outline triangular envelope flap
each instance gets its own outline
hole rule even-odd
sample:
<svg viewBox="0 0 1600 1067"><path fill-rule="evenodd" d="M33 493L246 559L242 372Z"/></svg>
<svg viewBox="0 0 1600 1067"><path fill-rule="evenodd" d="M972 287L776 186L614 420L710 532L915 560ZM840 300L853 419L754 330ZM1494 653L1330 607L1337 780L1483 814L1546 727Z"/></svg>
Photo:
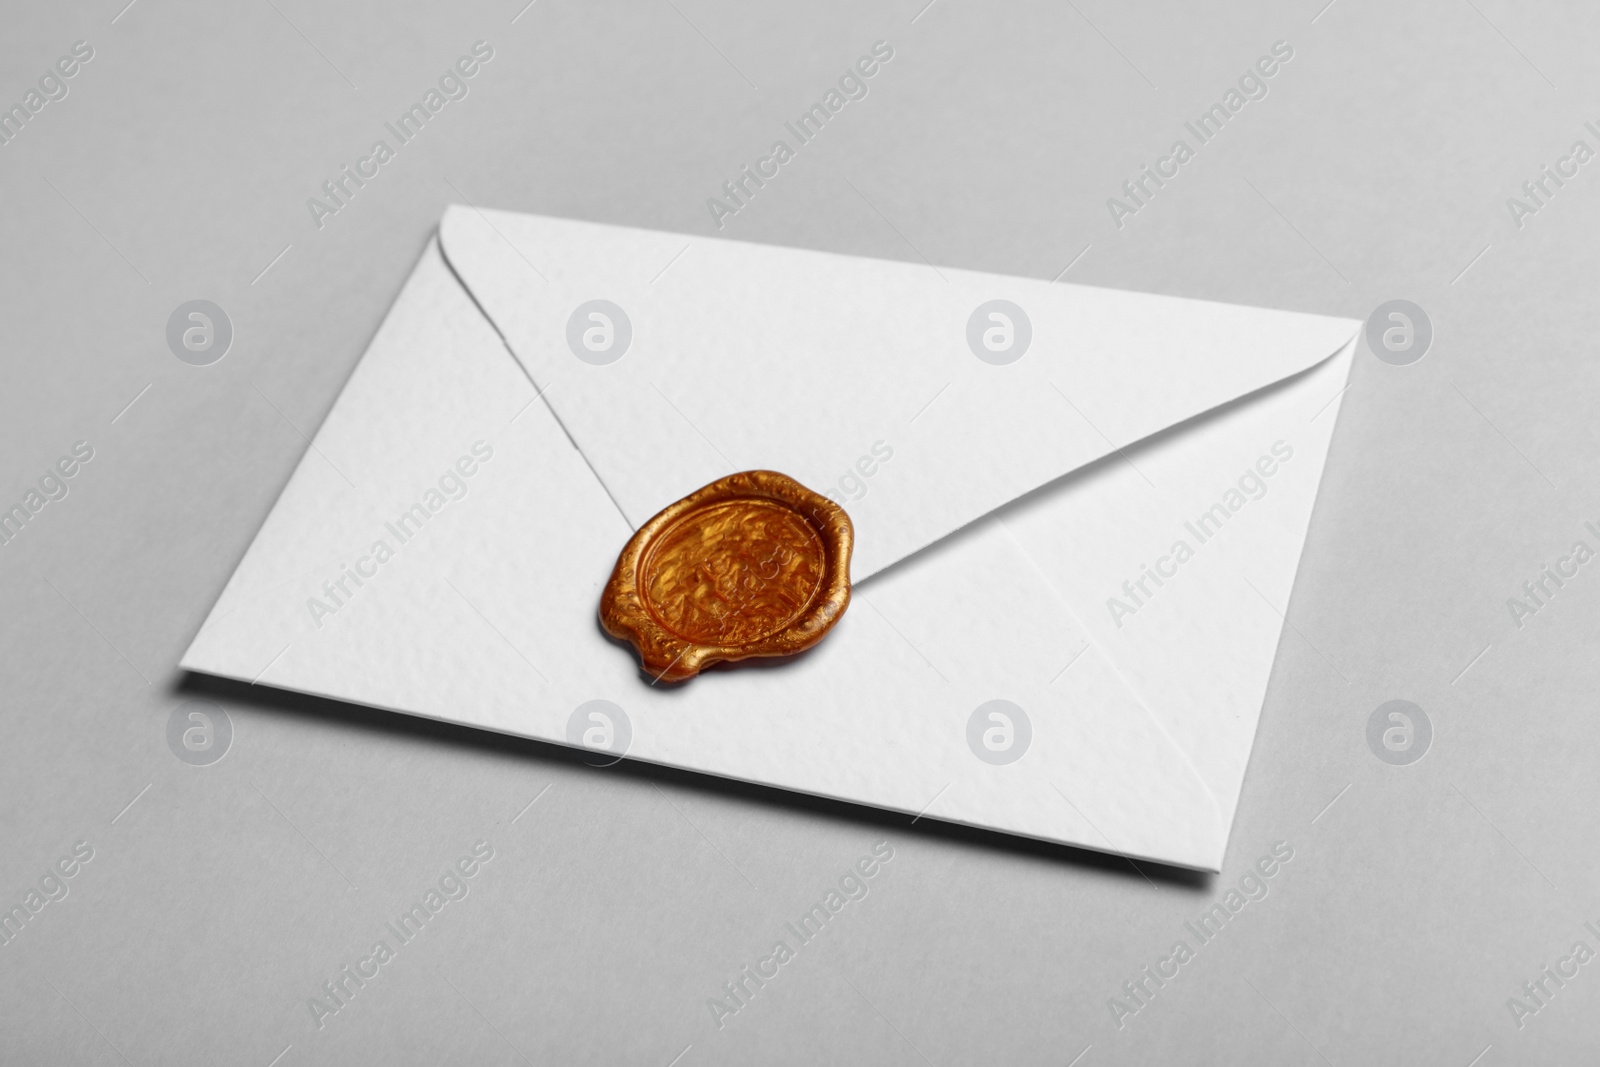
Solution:
<svg viewBox="0 0 1600 1067"><path fill-rule="evenodd" d="M440 226L444 255L509 344L629 521L636 526L675 499L735 469L776 468L843 502L857 528L853 578L864 578L1033 489L1130 443L1311 366L1341 348L1355 328L1348 320L535 216L451 207Z"/></svg>
<svg viewBox="0 0 1600 1067"><path fill-rule="evenodd" d="M631 756L678 767L1186 866L1217 869L1227 830L1211 791L1157 720L1132 695L999 523L983 522L874 584L826 643L775 670L717 671L671 692L641 682L628 652L608 642L593 623L599 588L627 531L612 502L439 256L430 246L182 663L190 669L568 744L574 715L590 700L611 700L631 721ZM970 715L995 697L1014 701L1031 718L1031 744L1014 764L987 763L970 745ZM481 438L491 458L466 465L465 490L429 504L429 496ZM396 525L420 501L426 514L419 529ZM963 604L959 626L950 625L949 604ZM354 489L329 467L351 470Z"/></svg>
<svg viewBox="0 0 1600 1067"><path fill-rule="evenodd" d="M1353 344L1330 360L1242 402L1130 448L1124 454L1064 479L1001 513L1006 527L1035 561L1116 669L1211 786L1227 823L1233 818L1307 533L1353 357ZM1317 660L1333 682L1342 681L1338 666L1317 647Z"/></svg>

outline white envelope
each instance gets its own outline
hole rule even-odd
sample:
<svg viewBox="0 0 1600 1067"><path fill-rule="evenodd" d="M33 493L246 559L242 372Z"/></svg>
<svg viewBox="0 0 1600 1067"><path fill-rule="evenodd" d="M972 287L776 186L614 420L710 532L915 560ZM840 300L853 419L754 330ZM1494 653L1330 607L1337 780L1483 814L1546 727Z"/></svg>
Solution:
<svg viewBox="0 0 1600 1067"><path fill-rule="evenodd" d="M452 207L184 659L184 668L557 743L596 746L661 764L1178 866L1219 871L1360 325L1346 320L524 215ZM595 620L600 590L630 532L665 505L725 473L777 469L845 503L855 525L852 608L819 647L780 665L711 670L679 687L650 685L630 648L607 639Z"/></svg>

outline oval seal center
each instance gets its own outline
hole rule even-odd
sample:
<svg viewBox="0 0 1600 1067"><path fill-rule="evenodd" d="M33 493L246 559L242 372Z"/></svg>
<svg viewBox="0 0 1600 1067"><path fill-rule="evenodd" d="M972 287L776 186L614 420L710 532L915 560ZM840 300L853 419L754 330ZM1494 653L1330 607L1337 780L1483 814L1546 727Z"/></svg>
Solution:
<svg viewBox="0 0 1600 1067"><path fill-rule="evenodd" d="M640 572L646 607L661 625L685 640L712 645L739 645L761 640L782 630L808 608L826 580L827 549L816 531L797 512L773 500L741 498L708 504L685 515L663 533L646 558Z"/></svg>

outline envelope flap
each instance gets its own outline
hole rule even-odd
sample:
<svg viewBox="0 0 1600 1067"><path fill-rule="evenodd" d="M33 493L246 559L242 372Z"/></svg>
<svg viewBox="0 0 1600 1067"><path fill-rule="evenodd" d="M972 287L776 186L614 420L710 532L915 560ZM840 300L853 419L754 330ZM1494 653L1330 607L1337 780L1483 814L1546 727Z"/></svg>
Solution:
<svg viewBox="0 0 1600 1067"><path fill-rule="evenodd" d="M662 507L726 473L753 468L778 469L843 502L857 528L853 577L859 581L1035 488L1124 446L1307 368L1337 351L1357 329L1350 320L1063 284L1031 279L454 206L441 222L441 244L449 263L502 335L629 522L637 527Z"/></svg>

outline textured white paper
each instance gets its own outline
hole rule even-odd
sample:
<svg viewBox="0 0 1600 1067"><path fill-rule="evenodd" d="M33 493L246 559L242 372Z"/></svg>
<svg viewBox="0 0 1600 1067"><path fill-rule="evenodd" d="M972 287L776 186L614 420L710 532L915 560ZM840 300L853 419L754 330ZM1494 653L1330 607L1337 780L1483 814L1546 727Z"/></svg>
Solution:
<svg viewBox="0 0 1600 1067"><path fill-rule="evenodd" d="M675 690L647 685L628 650L603 637L594 619L599 590L631 526L594 472L618 461L580 453L500 339L517 331L482 314L496 299L468 292L431 244L184 660L185 668L561 743L578 705L601 698L625 709L635 758L1018 834L1215 871L1220 865L1270 667L1304 535L1349 362L1348 350L1281 385L1087 467L858 585L850 613L821 646L783 666L711 672ZM1293 442L1294 458L1134 615L1114 625L1100 601L1169 544L1174 524L1202 509L1278 438ZM968 749L967 719L989 699L1009 699L1027 711L1033 738L1020 761L995 767ZM1222 375L1244 393L1339 348L1356 324L1296 315L1310 326L1259 382L1234 370ZM983 479L1006 461L988 438L971 437L945 480ZM682 452L680 437L650 421L634 430L640 456ZM748 287L760 290L764 252L787 262L791 251L705 242L740 253ZM869 482L868 501L898 473L899 449ZM428 517L401 542L394 524L417 504ZM1159 300L1163 314L1214 306ZM847 259L862 278L890 265ZM1187 653L1166 654L1176 631L1192 642ZM741 456L741 463L783 469L783 461ZM947 285L928 270L923 287ZM559 367L544 389L562 386Z"/></svg>
<svg viewBox="0 0 1600 1067"><path fill-rule="evenodd" d="M634 526L701 485L741 469L777 469L818 490L832 488L882 441L894 458L870 479L864 497L843 494L857 533L852 575L859 581L1021 495L1118 448L1311 366L1344 347L1358 325L1347 320L941 268L518 214L451 208L441 222L440 241L447 259L483 307ZM572 311L592 299L607 299L628 315L632 337L625 356L596 367L574 358L566 329ZM1015 303L1031 326L1031 340L1020 359L998 367L978 359L968 341L968 321L979 306L998 298Z"/></svg>

